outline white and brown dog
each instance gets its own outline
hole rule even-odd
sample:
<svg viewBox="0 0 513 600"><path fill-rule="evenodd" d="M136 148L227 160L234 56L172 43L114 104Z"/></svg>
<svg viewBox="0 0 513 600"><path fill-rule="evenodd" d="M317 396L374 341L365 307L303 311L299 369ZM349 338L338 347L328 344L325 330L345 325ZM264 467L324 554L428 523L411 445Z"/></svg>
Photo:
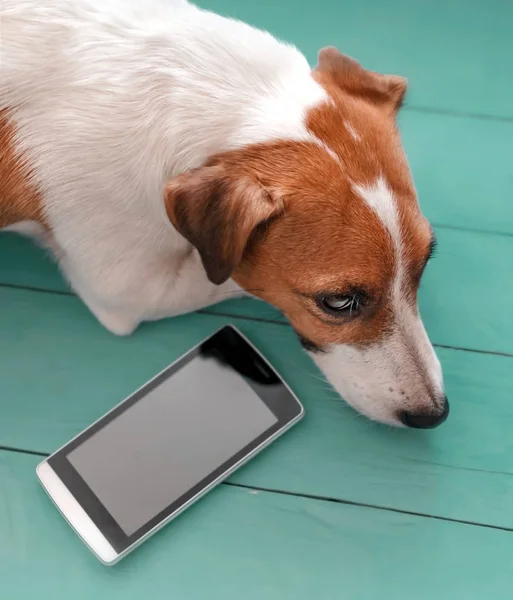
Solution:
<svg viewBox="0 0 513 600"><path fill-rule="evenodd" d="M143 321L184 313L247 292L272 303L288 317L308 352L344 399L367 416L391 424L425 428L440 424L448 414L440 366L417 311L417 287L434 245L433 231L421 213L396 126L396 116L407 87L403 78L372 73L331 47L322 50L313 72L299 50L243 23L199 9L184 0L3 0L1 7L0 86L0 227L29 233L51 248L71 285L105 327L116 334L129 334Z"/></svg>

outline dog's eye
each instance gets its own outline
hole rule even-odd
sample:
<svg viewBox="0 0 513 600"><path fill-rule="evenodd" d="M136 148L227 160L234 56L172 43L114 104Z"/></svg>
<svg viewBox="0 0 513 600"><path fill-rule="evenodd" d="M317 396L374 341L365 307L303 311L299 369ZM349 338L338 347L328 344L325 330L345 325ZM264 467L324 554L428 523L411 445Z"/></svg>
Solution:
<svg viewBox="0 0 513 600"><path fill-rule="evenodd" d="M359 302L357 297L353 296L332 295L330 296L321 296L318 301L319 305L326 313L338 315L342 313L347 313L350 315L359 309Z"/></svg>

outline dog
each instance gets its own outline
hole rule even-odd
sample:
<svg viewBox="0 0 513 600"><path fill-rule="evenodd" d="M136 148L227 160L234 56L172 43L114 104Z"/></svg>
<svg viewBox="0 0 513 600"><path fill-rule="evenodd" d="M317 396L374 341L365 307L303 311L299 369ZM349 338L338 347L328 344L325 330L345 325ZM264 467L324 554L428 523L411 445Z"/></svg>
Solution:
<svg viewBox="0 0 513 600"><path fill-rule="evenodd" d="M114 334L128 335L142 322L193 311L230 297L250 294L274 305L288 318L305 349L341 396L357 410L373 419L397 426L427 429L443 423L448 413L441 368L417 310L417 289L435 244L432 228L422 215L395 121L408 85L402 77L374 73L330 46L321 50L314 70L296 48L246 24L201 9L182 0L3 0L1 20L0 105L0 228L29 234L52 251L71 286L101 323Z"/></svg>

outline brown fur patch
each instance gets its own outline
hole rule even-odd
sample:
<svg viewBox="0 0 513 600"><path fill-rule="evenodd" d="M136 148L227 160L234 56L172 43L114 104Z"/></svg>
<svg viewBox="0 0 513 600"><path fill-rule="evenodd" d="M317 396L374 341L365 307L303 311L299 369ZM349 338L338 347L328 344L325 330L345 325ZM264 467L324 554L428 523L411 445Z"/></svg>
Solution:
<svg viewBox="0 0 513 600"><path fill-rule="evenodd" d="M15 139L16 129L14 123L10 120L8 111L4 109L0 111L0 229L18 222L27 220L36 221L41 224L45 224L42 206L42 199L40 193L31 181L31 173L25 159L17 150L15 146Z"/></svg>

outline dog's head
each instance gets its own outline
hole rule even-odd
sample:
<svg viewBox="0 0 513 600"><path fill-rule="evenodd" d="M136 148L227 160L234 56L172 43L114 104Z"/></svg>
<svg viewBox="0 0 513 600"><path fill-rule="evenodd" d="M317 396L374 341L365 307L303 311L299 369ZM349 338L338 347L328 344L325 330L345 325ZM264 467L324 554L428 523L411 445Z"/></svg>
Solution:
<svg viewBox="0 0 513 600"><path fill-rule="evenodd" d="M406 81L399 77L381 75L363 69L358 63L330 48L322 51L312 77L326 90L326 100L309 109L304 119L308 135L304 140L281 140L251 145L213 157L205 166L174 178L166 188L166 209L173 224L198 250L209 278L218 285L231 276L245 289L278 307L288 317L308 352L345 400L367 416L391 424L425 428L443 422L447 412L440 365L429 341L417 309L417 287L435 244L432 229L421 213L396 126L396 115L406 90Z"/></svg>

